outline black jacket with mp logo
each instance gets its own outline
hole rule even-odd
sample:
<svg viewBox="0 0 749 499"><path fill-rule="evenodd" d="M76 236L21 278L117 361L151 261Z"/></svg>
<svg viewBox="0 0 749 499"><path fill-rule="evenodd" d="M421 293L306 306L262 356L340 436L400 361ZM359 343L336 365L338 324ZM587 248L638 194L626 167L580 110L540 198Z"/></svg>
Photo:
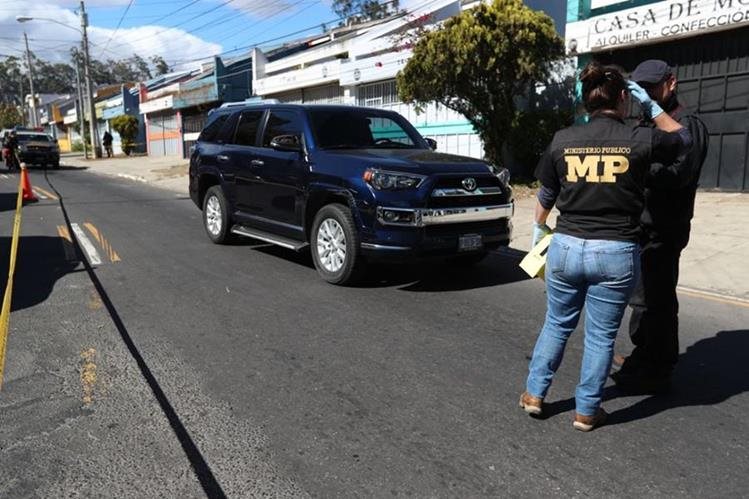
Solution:
<svg viewBox="0 0 749 499"><path fill-rule="evenodd" d="M646 127L629 125L611 114L597 114L586 124L571 127L558 131L538 164L535 174L542 185L558 193L556 205L560 212L556 228L557 232L586 239L599 239L640 242L640 218L644 205L644 188L646 176L653 162L661 165L657 174L665 178L679 173L667 167L676 162L685 145L684 134L668 133Z"/></svg>

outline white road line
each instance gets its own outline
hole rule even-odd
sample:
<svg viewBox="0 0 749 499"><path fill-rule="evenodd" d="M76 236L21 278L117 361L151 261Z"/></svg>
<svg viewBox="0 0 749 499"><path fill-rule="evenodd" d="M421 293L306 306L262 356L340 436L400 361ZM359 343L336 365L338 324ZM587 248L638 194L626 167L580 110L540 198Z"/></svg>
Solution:
<svg viewBox="0 0 749 499"><path fill-rule="evenodd" d="M6 179L11 178L6 174L0 174L0 178Z"/></svg>
<svg viewBox="0 0 749 499"><path fill-rule="evenodd" d="M91 265L100 265L102 262L98 252L95 247L77 223L72 223L71 226L76 237L79 243L86 253L89 261Z"/></svg>
<svg viewBox="0 0 749 499"><path fill-rule="evenodd" d="M33 191L35 195L41 199L47 199L49 198L36 189L32 188Z"/></svg>

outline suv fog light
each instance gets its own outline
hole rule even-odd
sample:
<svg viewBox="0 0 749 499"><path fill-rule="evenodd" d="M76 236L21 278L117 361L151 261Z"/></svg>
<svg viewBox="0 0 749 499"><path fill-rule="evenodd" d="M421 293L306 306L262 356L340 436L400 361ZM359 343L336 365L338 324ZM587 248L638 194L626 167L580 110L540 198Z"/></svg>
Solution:
<svg viewBox="0 0 749 499"><path fill-rule="evenodd" d="M385 209L380 208L378 211L378 217L381 223L389 224L408 225L413 225L415 221L415 213L412 211Z"/></svg>

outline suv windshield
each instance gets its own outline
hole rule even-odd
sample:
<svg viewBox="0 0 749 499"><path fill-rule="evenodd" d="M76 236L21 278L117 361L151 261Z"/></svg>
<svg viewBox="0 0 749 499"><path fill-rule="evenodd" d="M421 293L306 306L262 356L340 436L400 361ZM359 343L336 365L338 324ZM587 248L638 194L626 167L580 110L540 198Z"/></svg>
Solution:
<svg viewBox="0 0 749 499"><path fill-rule="evenodd" d="M309 109L310 122L319 148L324 149L355 149L376 148L387 149L422 148L416 134L406 121L397 114L379 112L375 110L356 108L342 109Z"/></svg>
<svg viewBox="0 0 749 499"><path fill-rule="evenodd" d="M34 141L49 142L49 136L42 134L18 134L17 137L18 142Z"/></svg>

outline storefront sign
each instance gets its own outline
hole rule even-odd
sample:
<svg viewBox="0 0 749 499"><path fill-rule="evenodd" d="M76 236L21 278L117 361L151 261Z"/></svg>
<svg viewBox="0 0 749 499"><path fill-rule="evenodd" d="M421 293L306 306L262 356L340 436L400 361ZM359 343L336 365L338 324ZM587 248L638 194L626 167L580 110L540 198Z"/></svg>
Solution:
<svg viewBox="0 0 749 499"><path fill-rule="evenodd" d="M749 0L670 0L614 12L567 24L566 30L567 48L570 53L584 53L601 50L607 50L622 46L647 43L677 37L695 36L709 31L732 28L741 25L749 25Z"/></svg>

